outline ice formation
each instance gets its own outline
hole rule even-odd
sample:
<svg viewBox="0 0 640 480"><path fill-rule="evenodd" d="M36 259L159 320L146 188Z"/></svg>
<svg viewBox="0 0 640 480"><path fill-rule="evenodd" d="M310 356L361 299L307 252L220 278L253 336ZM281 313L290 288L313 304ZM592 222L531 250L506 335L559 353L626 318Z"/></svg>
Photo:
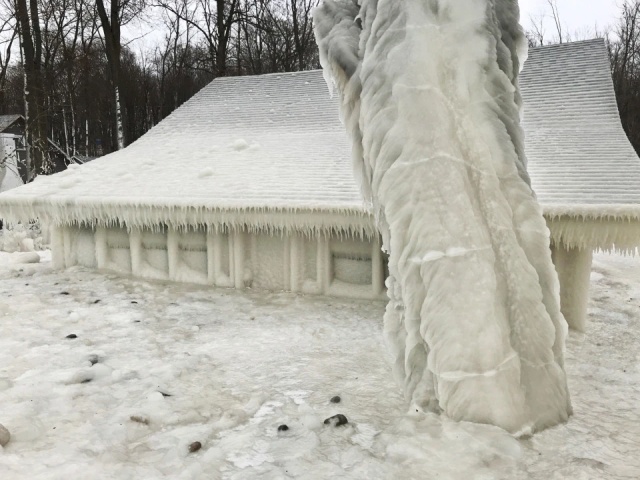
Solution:
<svg viewBox="0 0 640 480"><path fill-rule="evenodd" d="M365 197L371 202L389 259L389 302L385 316L385 329L396 359L395 369L413 406L443 411L453 419L497 425L513 433L529 433L567 420L571 410L563 359L567 325L560 312L558 282L550 256L549 233L529 183L525 162L523 133L520 124L519 69L527 47L519 22L519 8L516 0L327 0L315 13L316 31L323 67L340 89L344 121L352 139L356 169Z"/></svg>

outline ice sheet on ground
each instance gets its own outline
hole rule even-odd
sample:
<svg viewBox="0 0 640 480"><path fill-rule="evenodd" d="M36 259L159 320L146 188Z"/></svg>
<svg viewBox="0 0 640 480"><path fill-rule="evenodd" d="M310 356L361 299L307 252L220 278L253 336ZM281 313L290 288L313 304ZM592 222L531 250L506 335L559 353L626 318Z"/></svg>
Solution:
<svg viewBox="0 0 640 480"><path fill-rule="evenodd" d="M588 335L570 334L566 362L576 412L568 423L519 442L495 427L452 422L436 415L405 411L405 403L389 375L390 361L381 340L383 304L211 289L124 279L75 268L62 273L51 271L48 252L39 265L10 265L8 254L0 254L0 422L12 431L12 442L0 452L2 480L44 480L66 478L224 479L277 478L417 479L432 478L461 479L635 479L640 475L637 447L640 442L640 412L637 407L640 390L640 260L611 256L595 257ZM338 429L323 426L324 419L337 413L346 415L351 425ZM198 440L204 445L198 453L188 454L188 444ZM131 415L149 418L149 426L130 420ZM335 394L343 398L339 405L328 402ZM288 424L290 431L277 433L280 424Z"/></svg>

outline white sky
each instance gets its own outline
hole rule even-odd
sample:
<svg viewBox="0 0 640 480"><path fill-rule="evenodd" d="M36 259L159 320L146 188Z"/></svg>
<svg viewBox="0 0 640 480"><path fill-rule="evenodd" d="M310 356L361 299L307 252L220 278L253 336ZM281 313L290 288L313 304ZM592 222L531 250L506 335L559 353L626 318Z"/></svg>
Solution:
<svg viewBox="0 0 640 480"><path fill-rule="evenodd" d="M593 30L596 25L599 31L615 23L619 16L621 0L557 0L557 4L563 26L566 31L570 33L583 32L587 29ZM532 17L537 19L542 15L546 15L545 23L547 36L553 37L555 33L555 28L552 24L547 0L519 0L521 11L521 22L525 29L530 29Z"/></svg>

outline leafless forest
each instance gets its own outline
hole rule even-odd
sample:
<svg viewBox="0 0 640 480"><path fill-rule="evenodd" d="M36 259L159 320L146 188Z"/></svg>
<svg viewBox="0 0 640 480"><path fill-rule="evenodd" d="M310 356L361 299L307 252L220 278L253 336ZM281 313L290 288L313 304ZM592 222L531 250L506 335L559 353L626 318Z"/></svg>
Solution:
<svg viewBox="0 0 640 480"><path fill-rule="evenodd" d="M134 141L216 77L294 71L319 68L310 12L321 0L0 0L0 114L22 113L27 119L32 174L48 173L52 156L71 158L75 155L95 156L119 149ZM622 3L617 24L602 32L591 31L578 35L567 32L554 0L549 0L548 14L554 21L555 29L547 34L541 21L527 34L532 46L601 36L607 39L616 93L624 126L636 149L640 152L640 0L627 0ZM154 46L143 51L134 47L137 31L154 39Z"/></svg>

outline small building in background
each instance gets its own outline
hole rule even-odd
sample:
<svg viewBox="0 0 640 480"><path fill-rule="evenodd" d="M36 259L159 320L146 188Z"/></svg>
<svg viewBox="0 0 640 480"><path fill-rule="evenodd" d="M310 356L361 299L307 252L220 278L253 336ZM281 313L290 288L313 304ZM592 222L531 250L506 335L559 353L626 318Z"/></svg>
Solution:
<svg viewBox="0 0 640 480"><path fill-rule="evenodd" d="M26 163L25 118L19 114L12 114L10 115L0 115L0 193L21 185L25 183L27 174Z"/></svg>

